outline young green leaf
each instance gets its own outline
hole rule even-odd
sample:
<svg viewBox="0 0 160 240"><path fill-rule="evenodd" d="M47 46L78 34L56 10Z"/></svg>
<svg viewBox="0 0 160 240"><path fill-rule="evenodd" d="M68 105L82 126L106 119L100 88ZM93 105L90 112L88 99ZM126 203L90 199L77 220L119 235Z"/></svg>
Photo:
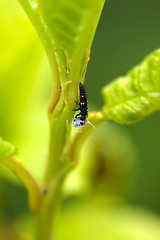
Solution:
<svg viewBox="0 0 160 240"><path fill-rule="evenodd" d="M97 1L95 0L53 0L46 0L48 1L38 0L40 10L51 35L57 47L63 50L66 57L71 58L78 55L82 62L82 57L84 57L86 49L90 47L98 21L100 13L104 3L104 0Z"/></svg>
<svg viewBox="0 0 160 240"><path fill-rule="evenodd" d="M160 109L160 48L144 59L142 63L135 67L130 71L129 71L125 77L120 77L108 85L104 87L102 92L105 103L105 106L103 111L105 118L110 119L116 122L123 124L128 124L136 122L144 118L151 113Z"/></svg>
<svg viewBox="0 0 160 240"><path fill-rule="evenodd" d="M57 53L62 63L66 73L66 81L71 80L74 82L68 86L68 92L67 101L69 105L73 105L73 99L76 99L77 95L77 88L79 79L84 78L84 73L83 69L85 68L87 59L88 59L91 45L95 32L102 9L105 0L66 0L46 0L48 1L38 0L39 8L47 28L54 42L57 49ZM62 70L60 70L62 73L63 69L60 67L61 63L59 66Z"/></svg>
<svg viewBox="0 0 160 240"><path fill-rule="evenodd" d="M90 49L99 19L105 0L57 0L38 0L34 1L24 0L19 0L29 16L37 31L41 39L48 54L50 60L54 81L52 107L50 109L51 113L59 99L60 95L59 90L61 85L64 91L64 84L69 80L71 80L73 84L68 85L68 94L65 100L67 101L71 108L73 108L73 101L77 96L78 81L84 78L86 67L89 57ZM62 77L61 72L65 72Z"/></svg>
<svg viewBox="0 0 160 240"><path fill-rule="evenodd" d="M10 157L15 155L18 152L16 147L10 143L6 141L4 141L1 137L0 140L0 160L2 160Z"/></svg>

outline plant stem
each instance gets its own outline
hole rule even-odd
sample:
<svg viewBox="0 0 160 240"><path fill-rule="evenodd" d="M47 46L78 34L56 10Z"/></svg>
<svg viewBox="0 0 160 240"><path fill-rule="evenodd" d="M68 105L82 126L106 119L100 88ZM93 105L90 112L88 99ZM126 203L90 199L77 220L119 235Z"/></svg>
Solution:
<svg viewBox="0 0 160 240"><path fill-rule="evenodd" d="M52 240L54 237L54 227L57 210L60 202L62 185L65 178L67 174L73 165L69 158L69 154L65 150L68 145L68 140L70 136L70 131L67 129L70 129L70 124L68 123L68 119L72 118L73 113L67 106L63 107L58 105L56 109L55 108L56 113L52 113L50 124L50 136L49 149L48 162L45 175L44 190L44 194L42 198L41 210L40 210L38 218L38 228L36 234L36 240ZM56 114L56 118L55 119L54 114ZM58 112L58 118L57 116Z"/></svg>
<svg viewBox="0 0 160 240"><path fill-rule="evenodd" d="M50 132L50 133L49 154L47 167L45 175L45 185L46 187L50 186L50 184L55 174L65 167L66 167L67 162L66 158L67 158L64 154L63 149L64 151L65 145L69 143L67 142L66 144L66 139L69 139L70 135L70 131L67 131L67 122L70 122L73 117L74 112L70 110L67 105L66 105L61 112L61 113L55 120L51 121ZM68 124L69 126L69 130L70 128L70 124ZM54 118L54 115L51 116Z"/></svg>
<svg viewBox="0 0 160 240"><path fill-rule="evenodd" d="M54 228L55 218L58 206L60 201L61 191L61 187L63 182L63 178L61 178L57 177L59 178L54 178L54 182L52 184L51 188L48 193L45 194L42 200L41 210L39 218L38 228L37 237L36 239L39 240L52 240L54 237Z"/></svg>
<svg viewBox="0 0 160 240"><path fill-rule="evenodd" d="M54 230L55 224L55 220L59 204L60 204L61 192L64 179L67 174L72 167L72 164L68 164L68 165L59 171L53 178L52 182L48 191L46 190L44 193L44 195L42 201L41 210L39 215L38 224L38 229L36 237L36 240L51 240L55 239L55 234Z"/></svg>
<svg viewBox="0 0 160 240"><path fill-rule="evenodd" d="M13 172L20 180L26 187L26 188L28 191L30 207L32 210L33 211L37 212L40 208L41 198L42 192L40 187L36 180L31 174L22 164L21 160L18 160L12 157L7 159L1 160L1 162Z"/></svg>

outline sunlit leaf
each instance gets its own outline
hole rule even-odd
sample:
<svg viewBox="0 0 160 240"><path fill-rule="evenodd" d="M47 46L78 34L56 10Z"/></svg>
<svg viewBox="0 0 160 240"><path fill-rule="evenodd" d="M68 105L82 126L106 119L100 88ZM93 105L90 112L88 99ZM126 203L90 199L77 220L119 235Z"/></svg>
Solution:
<svg viewBox="0 0 160 240"><path fill-rule="evenodd" d="M4 1L0 1L0 22L1 28L0 49L1 53L0 64L0 134L4 139L8 139L16 145L20 151L20 157L23 161L24 164L31 173L39 179L43 179L43 170L46 162L44 160L46 157L48 137L48 121L46 113L50 96L49 90L50 88L50 74L48 61L41 43L31 23L22 8L18 2L9 1L10 8L8 8L8 2ZM14 180L13 175L3 167L0 170L0 174L7 178Z"/></svg>
<svg viewBox="0 0 160 240"><path fill-rule="evenodd" d="M39 40L36 35L32 26L25 15L19 4L15 5L12 1L10 4L10 9L8 9L8 4L3 0L0 4L0 23L1 27L0 50L1 54L0 63L0 136L9 139L15 140L15 136L20 139L20 133L22 130L21 119L21 115L25 112L29 102L33 94L33 88L35 88L35 83L40 74L38 70L42 60L43 54L43 50Z"/></svg>
<svg viewBox="0 0 160 240"><path fill-rule="evenodd" d="M104 87L102 92L105 103L104 112L105 117L119 123L126 124L133 123L138 121L144 118L151 113L160 109L160 48L146 58L145 57L144 61L127 73L126 77L120 77L108 85Z"/></svg>

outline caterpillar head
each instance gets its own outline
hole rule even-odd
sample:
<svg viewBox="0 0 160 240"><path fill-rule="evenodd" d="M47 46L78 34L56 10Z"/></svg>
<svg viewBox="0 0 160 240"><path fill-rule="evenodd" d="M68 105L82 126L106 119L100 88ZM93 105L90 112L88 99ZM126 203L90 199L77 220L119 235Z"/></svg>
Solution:
<svg viewBox="0 0 160 240"><path fill-rule="evenodd" d="M82 120L79 118L73 118L73 123L74 127L80 128L84 126L86 124L87 120L88 119Z"/></svg>

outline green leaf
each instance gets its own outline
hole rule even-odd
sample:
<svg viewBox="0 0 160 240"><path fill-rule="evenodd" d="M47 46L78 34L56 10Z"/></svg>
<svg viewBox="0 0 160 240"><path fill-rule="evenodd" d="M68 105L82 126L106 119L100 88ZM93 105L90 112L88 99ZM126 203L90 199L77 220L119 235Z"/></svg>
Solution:
<svg viewBox="0 0 160 240"><path fill-rule="evenodd" d="M104 87L102 92L105 103L105 106L103 112L106 119L110 119L116 122L123 124L128 124L133 123L139 121L147 116L153 112L160 109L160 48L144 59L144 61L127 73L126 77L120 77L114 81L110 84Z"/></svg>
<svg viewBox="0 0 160 240"><path fill-rule="evenodd" d="M97 1L95 0L53 0L46 0L48 1L39 0L38 2L40 7L40 11L41 11L46 24L53 39L57 47L63 50L66 55L70 57L74 56L78 52L84 56L84 51L86 51L86 48L90 46L92 40L102 7L104 3L104 0Z"/></svg>
<svg viewBox="0 0 160 240"><path fill-rule="evenodd" d="M40 181L42 181L46 162L44 162L46 145L48 141L48 120L46 114L46 110L50 97L48 93L50 92L50 79L51 81L50 71L47 58L42 45L31 23L20 5L17 1L8 1L2 0L0 3L0 23L1 27L0 50L1 54L0 63L0 136L14 143L20 150L20 154L19 156L28 170ZM8 180L13 181L17 184L19 183L13 175L2 167L0 170L0 175L1 175ZM9 15L8 12L8 6L10 6Z"/></svg>
<svg viewBox="0 0 160 240"><path fill-rule="evenodd" d="M44 51L38 38L32 26L26 17L20 6L18 2L14 2L10 0L8 2L4 1L0 1L0 24L1 28L0 49L1 56L0 59L0 136L3 136L4 139L9 139L15 142L18 147L22 142L21 137L23 133L24 126L22 123L22 115L30 116L30 114L26 113L26 108L28 108L30 101L34 101L35 104L36 96L34 100L33 100L35 89L39 89L38 83L45 77L41 78L43 69L40 64L45 65L42 62L44 58ZM8 6L10 6L10 14L8 14ZM26 118L24 122L26 123Z"/></svg>
<svg viewBox="0 0 160 240"><path fill-rule="evenodd" d="M50 108L50 112L52 112L59 99L60 95L59 89L61 85L64 91L64 84L69 80L73 81L68 87L68 96L66 96L66 100L73 109L73 101L77 96L78 81L84 78L88 60L89 60L90 49L99 19L105 0L57 0L38 0L34 1L24 0L19 0L19 1L27 13L35 27L43 43L49 58L51 65L53 76L52 100Z"/></svg>
<svg viewBox="0 0 160 240"><path fill-rule="evenodd" d="M15 155L18 152L16 147L10 143L6 141L4 141L1 137L0 140L0 160L2 160L10 157Z"/></svg>

